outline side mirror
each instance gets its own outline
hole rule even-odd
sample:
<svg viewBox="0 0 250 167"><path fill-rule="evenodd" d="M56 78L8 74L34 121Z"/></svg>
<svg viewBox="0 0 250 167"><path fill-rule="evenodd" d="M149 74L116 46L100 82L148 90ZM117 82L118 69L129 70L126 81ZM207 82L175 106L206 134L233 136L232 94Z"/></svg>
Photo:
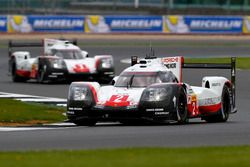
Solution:
<svg viewBox="0 0 250 167"><path fill-rule="evenodd" d="M138 57L136 56L131 56L131 66L132 66L138 63Z"/></svg>
<svg viewBox="0 0 250 167"><path fill-rule="evenodd" d="M116 76L112 79L111 84L112 85L114 85L118 79L119 77L120 76Z"/></svg>
<svg viewBox="0 0 250 167"><path fill-rule="evenodd" d="M88 57L88 55L89 57L88 52L82 50L81 52L84 57Z"/></svg>

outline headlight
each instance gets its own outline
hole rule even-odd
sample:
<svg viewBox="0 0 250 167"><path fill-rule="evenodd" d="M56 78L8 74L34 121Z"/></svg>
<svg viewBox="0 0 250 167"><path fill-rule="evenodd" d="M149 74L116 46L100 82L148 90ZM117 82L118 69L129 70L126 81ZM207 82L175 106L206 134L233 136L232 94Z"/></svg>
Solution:
<svg viewBox="0 0 250 167"><path fill-rule="evenodd" d="M172 93L172 87L168 87L166 88L149 88L144 91L142 98L145 101L161 101L167 99Z"/></svg>
<svg viewBox="0 0 250 167"><path fill-rule="evenodd" d="M113 60L109 58L105 58L107 59L102 59L101 62L101 68L111 68L113 65Z"/></svg>
<svg viewBox="0 0 250 167"><path fill-rule="evenodd" d="M88 91L86 87L73 87L72 92L73 90L73 97L74 101L80 101L85 100L87 95L88 95Z"/></svg>
<svg viewBox="0 0 250 167"><path fill-rule="evenodd" d="M66 65L62 59L52 59L50 62L53 68L60 69L62 69L66 67Z"/></svg>

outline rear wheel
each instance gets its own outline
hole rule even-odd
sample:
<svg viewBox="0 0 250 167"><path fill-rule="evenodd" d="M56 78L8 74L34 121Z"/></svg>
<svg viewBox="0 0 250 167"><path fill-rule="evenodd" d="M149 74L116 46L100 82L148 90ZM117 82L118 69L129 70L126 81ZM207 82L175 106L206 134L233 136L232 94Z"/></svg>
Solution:
<svg viewBox="0 0 250 167"><path fill-rule="evenodd" d="M75 120L72 122L78 126L96 126L94 125L98 122L95 120L83 119L85 120Z"/></svg>
<svg viewBox="0 0 250 167"><path fill-rule="evenodd" d="M187 97L183 87L182 86L179 90L179 92L177 96L176 102L176 106L177 120L179 124L184 124L188 122L188 117L187 102Z"/></svg>
<svg viewBox="0 0 250 167"><path fill-rule="evenodd" d="M218 114L211 116L204 117L204 120L208 122L226 122L228 120L230 111L231 111L230 96L229 88L225 85L223 88L221 99L221 108L218 113Z"/></svg>

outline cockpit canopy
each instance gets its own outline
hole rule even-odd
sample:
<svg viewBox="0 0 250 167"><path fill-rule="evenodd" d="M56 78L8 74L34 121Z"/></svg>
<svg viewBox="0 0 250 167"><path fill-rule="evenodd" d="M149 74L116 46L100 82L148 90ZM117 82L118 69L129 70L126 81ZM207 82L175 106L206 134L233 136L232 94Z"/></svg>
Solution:
<svg viewBox="0 0 250 167"><path fill-rule="evenodd" d="M178 81L175 75L170 71L160 71L156 72L123 72L119 77L114 86L117 87L146 87L152 84L157 83L163 83L174 82L178 83Z"/></svg>
<svg viewBox="0 0 250 167"><path fill-rule="evenodd" d="M82 54L81 50L73 49L67 49L61 50L53 49L52 51L51 49L52 55L54 55L61 58L66 59L83 59L86 57Z"/></svg>

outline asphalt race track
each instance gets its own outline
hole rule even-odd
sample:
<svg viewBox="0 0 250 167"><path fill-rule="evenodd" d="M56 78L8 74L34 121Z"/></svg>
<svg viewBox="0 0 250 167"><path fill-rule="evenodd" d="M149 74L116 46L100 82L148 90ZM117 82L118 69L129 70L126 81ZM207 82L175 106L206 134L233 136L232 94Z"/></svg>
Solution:
<svg viewBox="0 0 250 167"><path fill-rule="evenodd" d="M0 150L14 150L67 149L85 149L123 147L164 146L177 147L186 146L229 145L245 145L250 144L250 113L248 104L250 100L250 71L244 70L237 70L237 76L236 80L237 88L237 103L238 113L230 116L228 123L207 123L198 119L193 120L187 125L156 125L134 126L125 126L118 123L100 124L94 127L77 127L71 124L59 124L40 127L12 128L0 128ZM199 41L183 41L181 39L173 41L168 40L162 41L152 41L157 56L170 56L181 55L189 57L201 57L250 56L250 40L246 41L225 41L221 40ZM6 41L0 41L0 91L5 92L26 94L42 96L66 98L69 84L38 84L33 81L26 83L13 83L8 75L7 66L8 59L7 54ZM88 43L81 39L80 45L92 55L97 54L113 54L115 61L117 75L128 65L120 62L121 60L129 58L134 55L144 57L148 52L147 41L125 41L119 40L120 44L112 45L107 44L110 40L97 41L93 40ZM202 76L207 75L221 75L229 77L230 72L225 70L186 70L184 73L184 81L193 85L201 85ZM39 54L42 49L31 49L32 54ZM110 42L116 43L116 40Z"/></svg>

